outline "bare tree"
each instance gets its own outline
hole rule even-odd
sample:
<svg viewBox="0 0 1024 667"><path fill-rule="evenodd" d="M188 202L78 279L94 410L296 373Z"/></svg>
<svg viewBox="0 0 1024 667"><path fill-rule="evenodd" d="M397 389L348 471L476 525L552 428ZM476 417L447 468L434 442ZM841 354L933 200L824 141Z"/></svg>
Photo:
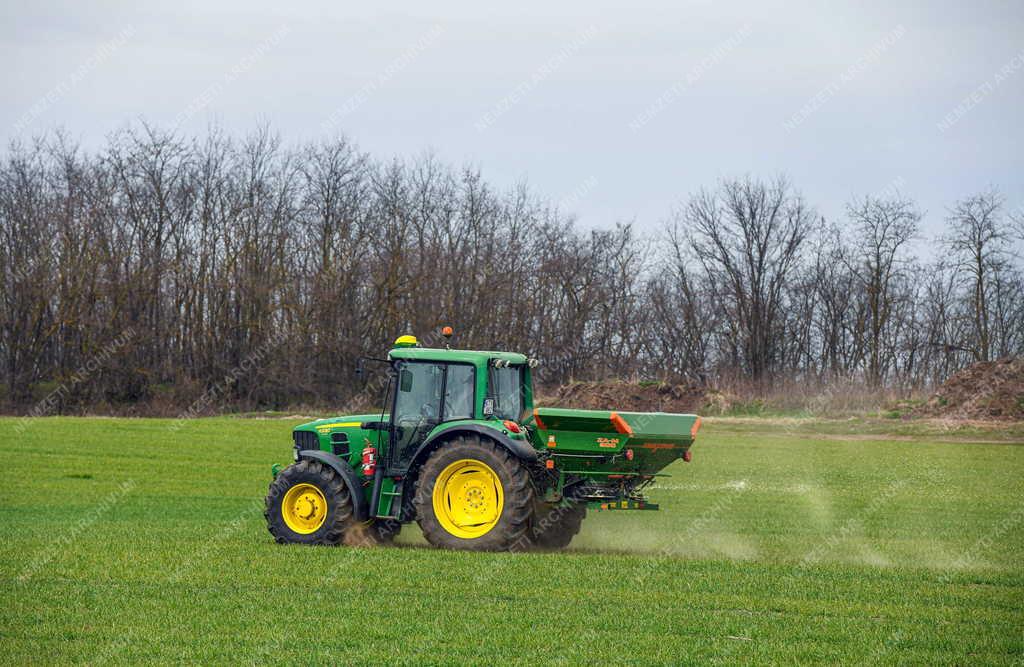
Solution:
<svg viewBox="0 0 1024 667"><path fill-rule="evenodd" d="M723 181L718 191L700 190L674 216L670 233L687 235L690 248L711 283L719 286L730 317L737 327L737 343L742 355L741 362L756 383L768 382L775 363L781 317L785 304L787 282L800 261L802 246L812 228L814 214L783 177L767 183L748 178Z"/></svg>
<svg viewBox="0 0 1024 667"><path fill-rule="evenodd" d="M942 240L958 263L958 267L967 277L969 295L968 299L972 316L974 347L974 356L979 362L991 359L992 343L990 300L994 277L1007 266L1008 258L1007 253L1011 240L1011 229L1002 215L1004 199L996 190L970 196L955 203L946 220L952 231Z"/></svg>
<svg viewBox="0 0 1024 667"><path fill-rule="evenodd" d="M647 354L653 357L658 374L662 379L685 377L703 384L708 382L715 359L713 349L715 332L720 326L716 294L693 267L694 261L689 252L688 240L679 233L679 228L669 228L667 236L667 251L661 259L661 269L648 281L646 301L651 312L650 326L646 337Z"/></svg>
<svg viewBox="0 0 1024 667"><path fill-rule="evenodd" d="M953 262L923 265L908 254L920 215L910 200L868 198L850 204L847 229L817 224L807 204L785 180L731 179L695 194L675 211L662 238L647 238L628 222L606 229L585 229L522 183L499 190L474 167L453 168L429 154L408 160L375 161L343 137L292 149L266 128L236 139L217 130L191 140L144 125L115 133L98 153L85 152L61 132L10 147L0 164L0 403L11 409L29 409L51 394L47 409L69 411L110 407L177 413L184 409L255 408L348 401L362 388L351 374L356 356L377 355L399 333L425 334L444 324L454 324L459 347L522 350L545 361L538 373L544 384L620 377L713 383L732 378L757 385L858 380L917 387L938 381L975 359L1024 352L1024 275L995 192L966 199L952 208L946 240ZM108 352L109 344L130 329L132 343Z"/></svg>
<svg viewBox="0 0 1024 667"><path fill-rule="evenodd" d="M850 220L854 256L850 267L856 276L865 296L867 308L864 336L867 349L866 378L872 386L879 386L895 359L895 351L885 340L891 335L890 327L896 322L895 317L900 296L897 287L899 279L911 259L905 253L907 246L917 233L922 214L910 200L897 195L889 198L868 196L847 204L847 214Z"/></svg>
<svg viewBox="0 0 1024 667"><path fill-rule="evenodd" d="M859 360L857 341L853 335L858 317L858 303L856 285L857 277L851 269L850 249L844 241L838 228L831 226L822 229L816 244L809 284L817 296L817 306L814 313L814 321L819 349L811 355L819 359L823 371L832 379L846 377L855 369Z"/></svg>

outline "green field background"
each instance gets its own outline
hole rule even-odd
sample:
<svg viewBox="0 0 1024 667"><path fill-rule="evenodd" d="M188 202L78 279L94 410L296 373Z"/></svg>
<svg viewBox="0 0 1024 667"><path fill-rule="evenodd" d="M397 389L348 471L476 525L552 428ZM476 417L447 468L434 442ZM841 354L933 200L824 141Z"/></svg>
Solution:
<svg viewBox="0 0 1024 667"><path fill-rule="evenodd" d="M187 421L91 418L0 419L0 522L5 534L0 546L0 661L7 663L245 662L332 663L737 663L1024 664L1024 438L1012 431L955 431L878 423L708 419L689 463L674 463L650 495L662 512L590 513L579 538L561 553L475 554L428 549L414 524L406 526L395 548L308 548L273 544L261 511L272 462L289 462L291 427L302 420L218 418Z"/></svg>

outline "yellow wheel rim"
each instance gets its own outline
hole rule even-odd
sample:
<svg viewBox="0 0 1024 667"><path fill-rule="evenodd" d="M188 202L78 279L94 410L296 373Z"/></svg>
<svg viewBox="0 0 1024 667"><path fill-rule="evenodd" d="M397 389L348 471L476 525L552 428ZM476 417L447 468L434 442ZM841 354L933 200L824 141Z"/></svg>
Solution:
<svg viewBox="0 0 1024 667"><path fill-rule="evenodd" d="M498 523L503 507L503 492L500 480L491 468L478 460L462 459L451 464L442 471L435 484L432 495L432 501L434 513L442 527L451 534L459 538L470 539L481 537L487 533Z"/></svg>
<svg viewBox="0 0 1024 667"><path fill-rule="evenodd" d="M327 509L326 498L316 485L301 483L293 486L287 491L283 499L281 511L286 525L295 532L301 534L313 533L321 527L326 519Z"/></svg>

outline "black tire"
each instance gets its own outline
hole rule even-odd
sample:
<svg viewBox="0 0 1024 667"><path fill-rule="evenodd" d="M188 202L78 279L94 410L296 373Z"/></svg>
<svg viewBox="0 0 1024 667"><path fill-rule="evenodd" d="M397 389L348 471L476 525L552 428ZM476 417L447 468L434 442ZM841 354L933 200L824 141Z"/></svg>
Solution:
<svg viewBox="0 0 1024 667"><path fill-rule="evenodd" d="M524 550L530 546L529 530L534 512L534 492L528 469L507 451L488 438L473 434L458 437L443 444L433 453L422 467L418 478L415 502L418 522L427 541L436 547L460 550L495 551ZM433 502L433 492L439 476L449 465L464 459L470 459L484 464L494 472L501 486L503 501L502 509L495 525L488 531L480 536L468 538L455 535L447 530L435 514Z"/></svg>
<svg viewBox="0 0 1024 667"><path fill-rule="evenodd" d="M535 513L535 519L530 532L532 542L536 548L543 550L561 549L567 547L571 541L579 532L587 511L586 504L570 500L566 500L561 503L555 504L539 503Z"/></svg>
<svg viewBox="0 0 1024 667"><path fill-rule="evenodd" d="M392 544L396 536L400 533L402 524L394 519L384 519L378 518L368 523L361 523L354 525L347 530L344 541L347 546L379 546Z"/></svg>
<svg viewBox="0 0 1024 667"><path fill-rule="evenodd" d="M267 495L264 513L269 531L278 543L291 543L325 545L340 545L357 522L354 516L352 500L347 486L334 470L316 461L302 460L282 470L271 484ZM327 509L323 523L315 532L307 533L296 532L289 527L282 513L282 503L288 490L298 484L309 484L315 486L325 498Z"/></svg>
<svg viewBox="0 0 1024 667"><path fill-rule="evenodd" d="M395 538L400 534L402 527L402 523L395 519L388 519L376 518L372 527L380 543L385 544L389 544L393 542Z"/></svg>
<svg viewBox="0 0 1024 667"><path fill-rule="evenodd" d="M399 515L401 519L387 518L376 518L371 526L374 536L378 543L383 544L391 544L401 531L403 524L414 520L417 512L413 498L407 491L402 498L402 507Z"/></svg>

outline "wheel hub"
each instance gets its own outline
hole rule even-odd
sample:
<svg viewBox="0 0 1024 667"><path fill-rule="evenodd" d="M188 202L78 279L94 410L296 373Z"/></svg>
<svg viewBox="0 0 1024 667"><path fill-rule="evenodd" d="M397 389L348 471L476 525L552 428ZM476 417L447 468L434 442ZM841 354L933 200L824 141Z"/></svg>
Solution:
<svg viewBox="0 0 1024 667"><path fill-rule="evenodd" d="M481 461L470 459L462 459L451 464L442 471L435 484L433 494L434 513L442 527L451 534L466 539L476 538L488 533L499 521L503 505L503 492L500 479L492 469Z"/></svg>
<svg viewBox="0 0 1024 667"><path fill-rule="evenodd" d="M327 504L325 496L319 488L312 484L306 483L300 483L290 488L282 500L281 512L286 525L296 533L305 534L313 533L323 525L327 514Z"/></svg>
<svg viewBox="0 0 1024 667"><path fill-rule="evenodd" d="M311 494L305 494L297 500L296 509L296 514L304 519L310 519L316 512L317 508L314 500L311 496Z"/></svg>

